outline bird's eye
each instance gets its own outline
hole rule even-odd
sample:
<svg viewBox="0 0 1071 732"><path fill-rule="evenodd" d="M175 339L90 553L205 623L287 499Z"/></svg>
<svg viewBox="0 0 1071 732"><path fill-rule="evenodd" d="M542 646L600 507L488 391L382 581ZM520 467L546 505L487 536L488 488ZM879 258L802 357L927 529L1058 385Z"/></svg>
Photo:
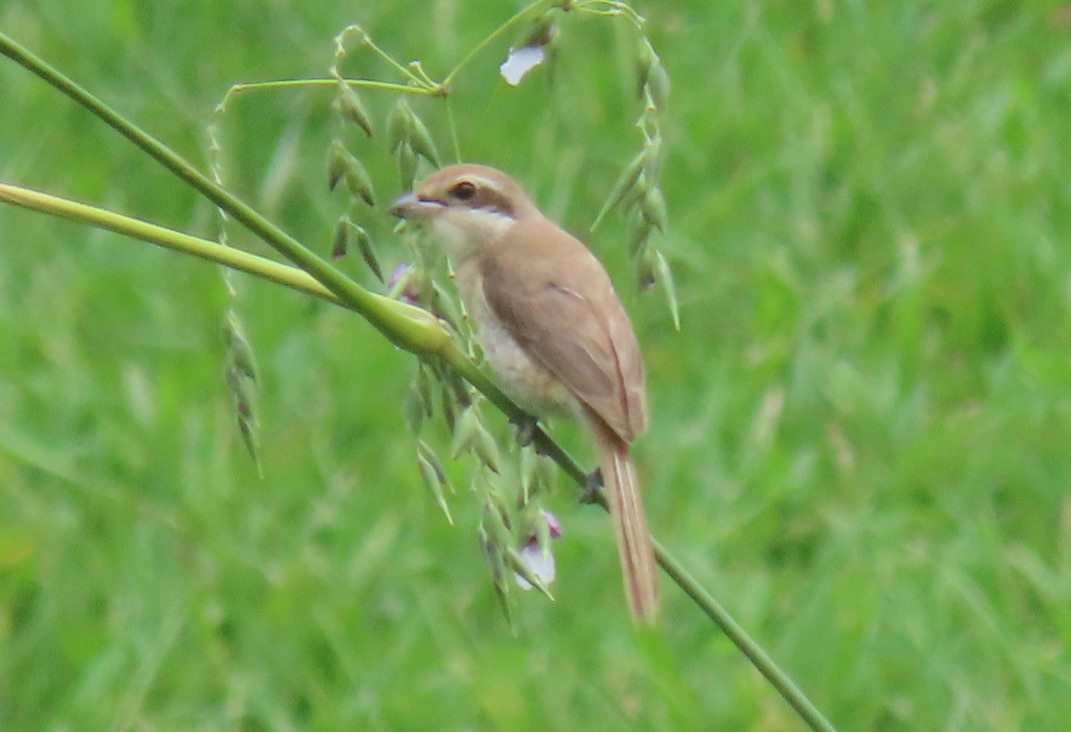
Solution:
<svg viewBox="0 0 1071 732"><path fill-rule="evenodd" d="M465 201L471 200L475 195L477 190L475 184L469 181L461 181L454 186L451 190L451 192L458 200Z"/></svg>

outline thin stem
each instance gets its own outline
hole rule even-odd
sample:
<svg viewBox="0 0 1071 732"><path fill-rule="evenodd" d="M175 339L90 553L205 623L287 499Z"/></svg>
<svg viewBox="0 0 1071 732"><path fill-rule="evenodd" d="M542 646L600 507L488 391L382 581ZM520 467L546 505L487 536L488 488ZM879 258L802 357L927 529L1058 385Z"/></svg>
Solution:
<svg viewBox="0 0 1071 732"><path fill-rule="evenodd" d="M322 285L302 270L205 239L193 236L111 211L21 187L0 183L0 201L110 231L257 276L292 289L341 305L339 299Z"/></svg>
<svg viewBox="0 0 1071 732"><path fill-rule="evenodd" d="M645 19L640 15L628 4L614 0L583 0L572 6L577 11L593 15L606 16L623 16L630 20L637 28L641 28Z"/></svg>
<svg viewBox="0 0 1071 732"><path fill-rule="evenodd" d="M232 97L247 92L269 90L281 90L305 87L336 86L339 79L318 78L314 79L291 79L241 83L231 86L216 108L225 109ZM400 93L413 94L427 96L434 93L425 88L390 82L362 79L351 79L343 77L343 81L348 85L366 89L374 89Z"/></svg>
<svg viewBox="0 0 1071 732"><path fill-rule="evenodd" d="M431 89L436 90L436 93L442 95L445 88L443 84L438 83L431 79L429 75L425 72L420 61L416 60L410 62L409 67L414 73L417 78L424 84Z"/></svg>
<svg viewBox="0 0 1071 732"><path fill-rule="evenodd" d="M833 726L793 681L714 598L684 568L660 543L652 537L656 558L660 566L674 581L716 624L811 728L816 732L837 732Z"/></svg>
<svg viewBox="0 0 1071 732"><path fill-rule="evenodd" d="M388 53L383 50L372 40L370 36L366 36L365 43L372 51L378 55L401 74L409 79L414 83L420 85L424 84L423 80L417 77L412 71L396 60Z"/></svg>
<svg viewBox="0 0 1071 732"><path fill-rule="evenodd" d="M153 244L235 270L244 272L349 309L347 304L307 273L300 269L209 240L187 234L108 210L21 187L0 183L0 202L6 202L28 209L93 226ZM427 320L426 311L395 299L372 293L372 297L380 301L382 307L393 310L401 317Z"/></svg>
<svg viewBox="0 0 1071 732"><path fill-rule="evenodd" d="M454 111L451 98L449 96L445 98L445 103L449 128L455 156L455 161L459 163L462 161L460 146L454 114Z"/></svg>

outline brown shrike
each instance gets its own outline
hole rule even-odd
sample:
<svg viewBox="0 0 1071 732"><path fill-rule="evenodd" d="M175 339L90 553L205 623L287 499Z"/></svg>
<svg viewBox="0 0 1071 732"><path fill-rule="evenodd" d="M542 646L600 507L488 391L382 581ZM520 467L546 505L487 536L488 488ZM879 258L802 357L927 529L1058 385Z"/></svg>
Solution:
<svg viewBox="0 0 1071 732"><path fill-rule="evenodd" d="M500 171L483 165L461 164L439 170L393 204L390 213L401 218L428 222L453 264L459 292L475 325L488 362L507 392L517 403L539 417L564 413L586 422L596 444L630 607L634 620L653 625L658 609L656 565L629 443L645 430L648 418L643 358L631 324L602 265L583 244L542 214L518 184Z"/></svg>

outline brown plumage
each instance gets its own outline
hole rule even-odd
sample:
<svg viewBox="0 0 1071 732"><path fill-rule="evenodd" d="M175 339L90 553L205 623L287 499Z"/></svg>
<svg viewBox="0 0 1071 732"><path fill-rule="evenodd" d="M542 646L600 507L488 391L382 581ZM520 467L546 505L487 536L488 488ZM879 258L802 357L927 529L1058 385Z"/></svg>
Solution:
<svg viewBox="0 0 1071 732"><path fill-rule="evenodd" d="M582 243L542 215L515 182L494 168L458 164L435 173L391 208L396 215L430 220L453 261L459 290L475 323L488 360L509 395L538 416L565 412L586 422L595 440L632 615L643 623L655 622L658 606L656 567L629 444L647 428L647 411L644 366L633 328L602 265Z"/></svg>

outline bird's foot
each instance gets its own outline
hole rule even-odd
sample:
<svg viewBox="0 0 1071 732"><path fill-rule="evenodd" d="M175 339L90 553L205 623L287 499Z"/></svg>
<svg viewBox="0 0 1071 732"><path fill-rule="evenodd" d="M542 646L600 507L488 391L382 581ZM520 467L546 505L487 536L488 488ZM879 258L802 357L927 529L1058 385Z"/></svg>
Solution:
<svg viewBox="0 0 1071 732"><path fill-rule="evenodd" d="M530 415L525 415L523 418L511 420L516 425L517 431L516 439L519 446L523 448L532 445L538 426L538 420ZM540 452L537 446L537 452Z"/></svg>
<svg viewBox="0 0 1071 732"><path fill-rule="evenodd" d="M579 499L582 504L602 504L603 496L604 481L601 469L596 469L586 475L585 480L585 484Z"/></svg>

